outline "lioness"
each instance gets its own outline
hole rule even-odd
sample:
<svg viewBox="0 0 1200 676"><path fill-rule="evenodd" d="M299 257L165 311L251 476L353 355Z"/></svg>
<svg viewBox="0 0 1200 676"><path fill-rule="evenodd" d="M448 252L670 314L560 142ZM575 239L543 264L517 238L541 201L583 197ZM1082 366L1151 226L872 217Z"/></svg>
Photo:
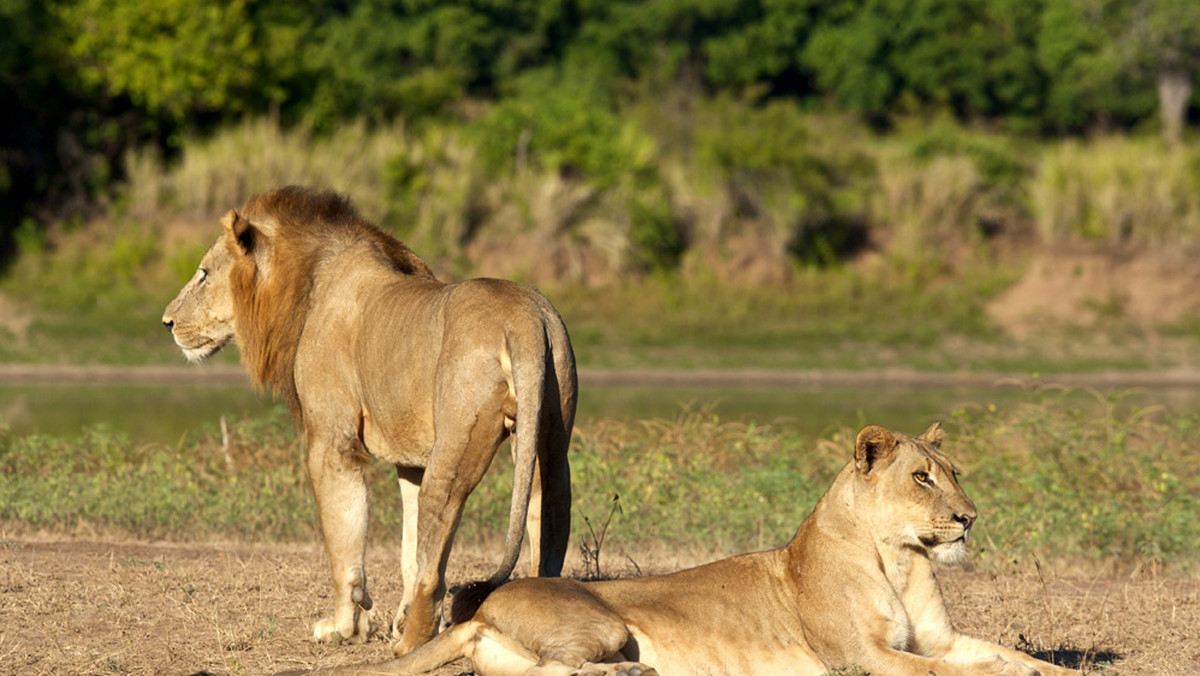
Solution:
<svg viewBox="0 0 1200 676"><path fill-rule="evenodd" d="M435 633L449 551L466 499L488 468L499 444L513 433L514 485L504 557L493 579L507 580L519 556L523 530L528 520L532 574L559 575L569 541L570 489L567 453L576 409L577 374L567 331L552 305L532 287L484 278L451 285L439 281L410 249L362 219L343 195L288 187L256 195L222 219L223 233L204 256L196 273L167 308L162 320L189 361L205 360L232 340L238 344L243 364L256 384L280 392L303 429L308 450L307 463L334 582L334 616L315 623L314 638L363 640L369 634L371 607L364 562L368 525L368 494L363 472L371 455L396 466L403 504L401 559L403 597L392 624L397 655L427 641Z"/></svg>
<svg viewBox="0 0 1200 676"><path fill-rule="evenodd" d="M480 676L605 674L734 675L820 674L852 664L875 676L918 675L1062 675L1076 672L1043 662L1021 652L957 633L948 617L930 560L960 561L977 511L957 482L953 465L939 451L944 434L936 423L916 439L871 425L858 434L854 455L787 545L778 550L744 555L663 576L584 583L567 579L522 579L495 589L477 609L455 605L454 614L470 616L411 654L389 663L337 672L419 674L465 655Z"/></svg>

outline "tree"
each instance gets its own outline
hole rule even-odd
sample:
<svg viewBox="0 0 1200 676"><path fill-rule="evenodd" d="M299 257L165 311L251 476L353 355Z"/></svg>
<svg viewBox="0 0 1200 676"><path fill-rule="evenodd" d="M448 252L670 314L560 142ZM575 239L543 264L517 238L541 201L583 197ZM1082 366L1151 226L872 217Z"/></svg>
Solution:
<svg viewBox="0 0 1200 676"><path fill-rule="evenodd" d="M246 12L246 0L76 0L55 6L67 40L67 52L74 60L82 83L111 97L125 96L148 111L181 120L192 114L239 109L242 97L253 87L261 56L254 42L254 27Z"/></svg>
<svg viewBox="0 0 1200 676"><path fill-rule="evenodd" d="M1135 66L1156 80L1163 136L1168 145L1176 145L1180 142L1187 108L1200 67L1200 4L1192 0L1142 0L1132 5L1133 17L1129 30Z"/></svg>
<svg viewBox="0 0 1200 676"><path fill-rule="evenodd" d="M1047 0L1038 54L1053 81L1049 112L1067 130L1078 128L1082 122L1117 120L1128 123L1148 117L1157 101L1164 138L1171 145L1180 140L1187 107L1200 67L1200 3L1186 0Z"/></svg>
<svg viewBox="0 0 1200 676"><path fill-rule="evenodd" d="M946 109L962 119L1036 116L1041 105L1043 86L1034 53L1034 29L1038 17L1037 4L1020 0L961 0L955 3L938 0L844 0L824 5L813 27L810 41L802 47L802 62L815 73L818 87L835 96L843 106L880 120L906 107Z"/></svg>

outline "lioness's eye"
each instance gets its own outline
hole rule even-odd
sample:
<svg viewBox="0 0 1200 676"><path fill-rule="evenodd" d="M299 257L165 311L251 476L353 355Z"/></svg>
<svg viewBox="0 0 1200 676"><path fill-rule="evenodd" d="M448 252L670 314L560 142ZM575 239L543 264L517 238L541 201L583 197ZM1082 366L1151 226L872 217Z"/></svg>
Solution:
<svg viewBox="0 0 1200 676"><path fill-rule="evenodd" d="M197 270L197 283L201 283L205 282L208 275L208 271L202 268Z"/></svg>
<svg viewBox="0 0 1200 676"><path fill-rule="evenodd" d="M918 471L913 473L913 477L918 483L923 484L929 484L929 474L923 471Z"/></svg>

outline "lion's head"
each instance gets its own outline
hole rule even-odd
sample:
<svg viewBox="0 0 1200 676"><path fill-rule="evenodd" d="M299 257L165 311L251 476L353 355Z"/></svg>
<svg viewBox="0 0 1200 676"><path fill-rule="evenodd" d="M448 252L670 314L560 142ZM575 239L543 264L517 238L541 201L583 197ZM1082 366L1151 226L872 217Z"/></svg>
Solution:
<svg viewBox="0 0 1200 676"><path fill-rule="evenodd" d="M271 388L286 397L294 412L298 411L292 370L297 346L308 312L314 266L325 256L349 242L367 240L378 255L400 274L434 279L431 271L409 248L361 218L344 195L290 186L251 196L240 210L230 210L222 219L223 233L203 258L196 273L166 309L163 320L186 357L193 363L210 357L231 341L236 341L242 353L242 361L256 386Z"/></svg>
<svg viewBox="0 0 1200 676"><path fill-rule="evenodd" d="M852 470L859 488L855 499L856 511L867 517L877 540L898 547L922 549L938 560L947 563L959 562L965 555L965 544L977 515L975 507L957 481L957 472L952 463L939 451L944 435L941 425L936 423L918 437L895 434L881 427L869 426L858 434Z"/></svg>
<svg viewBox="0 0 1200 676"><path fill-rule="evenodd" d="M162 321L171 332L177 345L189 361L198 362L209 358L231 341L235 335L233 302L229 277L233 259L221 237L203 257L195 273L165 310Z"/></svg>

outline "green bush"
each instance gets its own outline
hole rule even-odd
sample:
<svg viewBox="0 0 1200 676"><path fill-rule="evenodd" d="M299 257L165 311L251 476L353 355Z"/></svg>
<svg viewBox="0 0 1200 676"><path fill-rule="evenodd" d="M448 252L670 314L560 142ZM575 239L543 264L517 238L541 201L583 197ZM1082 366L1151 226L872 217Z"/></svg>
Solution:
<svg viewBox="0 0 1200 676"><path fill-rule="evenodd" d="M528 72L517 81L515 93L501 101L471 125L472 137L478 145L484 166L495 174L529 170L554 171L568 177L579 177L601 189L609 188L626 178L653 180L654 169L644 149L649 142L623 121L613 97L585 72L559 72L550 70Z"/></svg>
<svg viewBox="0 0 1200 676"><path fill-rule="evenodd" d="M733 207L732 218L760 221L800 260L817 263L835 262L866 242L863 227L875 178L875 164L850 140L839 147L826 140L817 140L809 129L818 119L803 113L793 102L775 99L764 103L719 96L709 101L696 103L695 150L701 170L711 171Z"/></svg>

